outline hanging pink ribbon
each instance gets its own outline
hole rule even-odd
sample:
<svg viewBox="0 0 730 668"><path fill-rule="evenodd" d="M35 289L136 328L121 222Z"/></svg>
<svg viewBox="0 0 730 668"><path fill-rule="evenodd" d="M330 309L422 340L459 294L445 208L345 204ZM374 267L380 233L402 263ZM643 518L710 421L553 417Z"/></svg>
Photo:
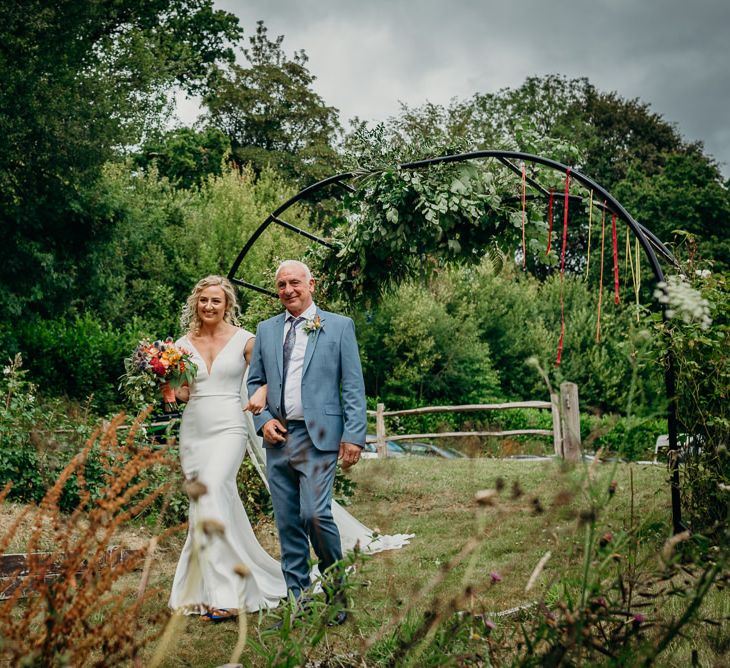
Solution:
<svg viewBox="0 0 730 668"><path fill-rule="evenodd" d="M549 223L548 238L546 253L547 256L550 252L551 246L551 242L553 223L553 205L554 191L551 187L549 197L548 222Z"/></svg>
<svg viewBox="0 0 730 668"><path fill-rule="evenodd" d="M612 233L613 255L614 283L615 296L614 301L617 306L619 303L619 278L618 255L617 240L616 213L613 213L612 218Z"/></svg>
<svg viewBox="0 0 730 668"><path fill-rule="evenodd" d="M564 308L564 278L568 223L569 192L570 174L570 167L566 172L564 202L563 233L561 254L560 285L561 324L556 361L556 367L560 364L562 356L563 343L565 327Z"/></svg>

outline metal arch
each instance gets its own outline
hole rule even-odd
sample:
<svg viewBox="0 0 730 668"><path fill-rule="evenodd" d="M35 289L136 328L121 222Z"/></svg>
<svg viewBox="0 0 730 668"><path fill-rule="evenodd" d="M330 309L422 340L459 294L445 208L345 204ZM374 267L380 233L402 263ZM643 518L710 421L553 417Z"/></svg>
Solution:
<svg viewBox="0 0 730 668"><path fill-rule="evenodd" d="M354 188L343 182L353 177L354 173L345 173L329 177L305 188L285 202L269 215L253 233L240 252L228 273L228 279L233 283L276 298L276 293L238 278L235 276L243 260L253 245L272 222L277 224L330 248L335 248L332 244L325 240L280 219L279 215L288 209L297 202L322 189L334 184L342 187L351 192L355 192Z"/></svg>
<svg viewBox="0 0 730 668"><path fill-rule="evenodd" d="M668 262L675 267L679 266L673 255L659 239L645 227L637 222L609 192L592 179L566 165L548 158L520 151L484 150L443 156L399 164L400 169L413 170L427 168L435 165L491 158L496 159L509 169L521 176L521 171L511 160L520 160L546 166L565 174L569 172L572 178L588 188L600 194L604 202L598 205L616 214L632 231L641 244L657 283L663 282L665 277L657 257L656 251ZM292 197L270 214L248 240L231 267L228 277L233 283L274 297L278 296L271 291L236 278L236 274L248 251L271 223L275 223L330 248L334 248L333 244L282 220L279 216L294 204L316 192L335 184L351 192L355 191L347 182L356 176L356 172L344 172L327 178L309 186ZM665 385L668 402L668 423L671 476L672 519L674 532L679 533L686 528L681 519L681 507L679 470L675 360L668 350ZM549 192L531 177L525 180L545 198L549 196ZM665 307L662 312L664 320L668 320ZM568 196L572 199L583 200L581 196Z"/></svg>

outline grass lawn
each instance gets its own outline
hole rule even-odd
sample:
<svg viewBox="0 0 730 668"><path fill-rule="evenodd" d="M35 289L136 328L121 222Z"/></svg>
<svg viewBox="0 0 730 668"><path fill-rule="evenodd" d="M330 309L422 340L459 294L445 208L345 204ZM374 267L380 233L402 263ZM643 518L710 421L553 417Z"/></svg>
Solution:
<svg viewBox="0 0 730 668"><path fill-rule="evenodd" d="M551 462L512 461L481 459L452 461L409 458L389 461L363 460L351 473L358 486L350 509L360 520L384 533L416 533L410 545L401 550L378 554L366 560L352 579L352 616L345 626L327 631L323 642L308 656L314 666L326 658L330 665L351 665L353 653L367 656L367 666L387 660L387 639L392 623L409 605L416 611L437 610L472 582L476 592L463 606L495 613L551 596L561 582L580 579L584 530L579 528L580 514L592 507L585 481L590 471L582 466L571 471ZM594 490L607 490L612 480L617 482L616 491L605 510L599 513L597 530L616 532L640 525L642 544L655 552L670 534L670 503L664 467L603 463L590 470ZM170 647L164 666L216 666L226 663L237 639L237 626L232 623L212 625L191 617ZM176 547L169 544L159 567L160 604L164 604L174 566ZM249 636L266 643L277 643L277 636L260 638L259 631L271 623L255 614L248 617ZM262 542L273 554L277 551L271 524L263 521L257 529ZM478 490L502 488L496 504L481 506L474 501ZM531 592L524 591L534 567L548 550L552 554ZM455 567L444 570L474 535L479 538L478 547ZM690 646L678 646L665 665L688 665ZM248 646L240 659L246 665L268 665ZM717 655L709 648L702 648L701 665L713 665ZM728 614L727 604L719 598L714 605ZM500 574L501 582L491 585L490 573ZM307 635L306 627L292 632Z"/></svg>
<svg viewBox="0 0 730 668"><path fill-rule="evenodd" d="M327 630L321 642L307 653L305 664L319 667L401 665L401 659L393 659L394 633L424 615L453 608L483 614L505 630L515 627L515 616L498 614L542 599L553 605L577 590L582 576L586 518L596 516L595 532L598 537L610 532L616 538L612 548L625 560L631 557L619 537L631 527L640 538L637 560L648 554L650 566L659 564L657 555L670 533L670 498L665 467L606 463L567 469L552 461L522 461L489 459L451 460L407 458L398 460L364 460L350 474L358 486L349 510L360 520L383 533L415 533L410 545L400 550L381 553L359 561L356 573L350 578L352 613L345 626ZM164 666L215 667L227 663L239 637L236 623L210 624L190 616L165 650ZM726 623L720 627L692 627L661 656L660 666L690 666L693 649L701 666L730 665L730 640ZM150 587L155 591L147 610L150 615L166 610L173 574L184 536L179 533L158 546ZM261 655L283 643L279 635L262 633L272 622L272 613L247 615L249 642L239 660L246 666L274 665ZM730 619L730 598L714 590L705 601L701 617ZM111 542L138 548L149 535L144 526L127 526ZM267 518L256 525L257 536L272 555L279 556L273 521ZM661 609L644 608L647 619L678 617L683 603L673 600ZM306 646L313 626L297 623L287 641ZM525 588L536 566L549 550L550 556L530 592ZM11 550L22 551L28 528L20 526ZM8 524L18 509L7 503L0 510L3 524ZM120 585L136 589L140 573L126 575ZM477 504L474 495L483 490L493 490L487 504ZM154 645L142 657L143 666L150 662ZM408 665L420 666L417 654ZM614 480L616 493L608 495Z"/></svg>

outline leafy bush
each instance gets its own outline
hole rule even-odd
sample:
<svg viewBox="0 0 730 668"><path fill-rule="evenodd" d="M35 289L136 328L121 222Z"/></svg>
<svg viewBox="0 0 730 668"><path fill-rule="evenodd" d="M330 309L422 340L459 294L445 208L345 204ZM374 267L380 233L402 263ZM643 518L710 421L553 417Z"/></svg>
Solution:
<svg viewBox="0 0 730 668"><path fill-rule="evenodd" d="M0 489L7 483L13 483L8 497L21 502L39 502L55 481L59 471L82 446L92 430L91 425L80 415L69 414L68 407L59 401L39 401L36 385L27 380L28 371L22 368L22 357L19 353L3 370L0 387ZM76 480L72 478L63 488L59 503L64 510L72 509L78 501L78 491ZM86 461L89 480L93 486L98 480L99 470L98 461L92 458Z"/></svg>
<svg viewBox="0 0 730 668"><path fill-rule="evenodd" d="M730 274L723 273L715 274L699 270L695 273L690 265L684 275L694 277L697 291L691 289L688 283L677 283L676 300L670 299L668 306L673 312L673 318L657 325L673 357L676 373L676 393L679 432L692 436L701 448L687 450L682 473L682 498L692 530L710 532L715 531L727 521L729 508L727 488L730 483L730 363L728 352L728 334L730 330Z"/></svg>
<svg viewBox="0 0 730 668"><path fill-rule="evenodd" d="M631 416L625 417L619 415L612 414L599 416L588 416L582 421L581 428L585 448L595 451L602 448L605 454L613 454L631 461L652 458L656 442L658 436L666 433L667 423L665 418L639 418Z"/></svg>
<svg viewBox="0 0 730 668"><path fill-rule="evenodd" d="M498 395L498 375L492 366L489 345L479 338L477 324L466 305L454 298L453 286L447 278L425 286L414 283L404 284L393 293L385 296L378 309L369 314L355 313L368 395L377 396L390 409L407 408L437 403L458 404L483 402Z"/></svg>
<svg viewBox="0 0 730 668"><path fill-rule="evenodd" d="M124 371L123 360L134 350L143 326L140 321L132 321L123 328L117 328L102 322L90 314L80 316L43 321L36 320L21 324L16 328L17 344L22 351L29 375L46 396L61 395L80 401L90 400L92 405L101 413L113 411L121 402L118 388L119 378Z"/></svg>
<svg viewBox="0 0 730 668"><path fill-rule="evenodd" d="M99 420L89 409L67 400L43 397L36 385L27 380L28 371L22 368L22 357L19 353L3 370L0 387L0 489L11 482L8 498L21 503L39 503L56 482L60 473L86 446L99 430ZM76 465L83 477L83 488L79 476L70 476L61 488L57 503L63 513L75 511L85 494L93 501L99 498L108 482L109 471L115 459L155 442L141 426L147 414L141 414L132 425L121 425L115 437L102 439L100 447L88 448L83 463ZM171 466L178 453L173 444L167 447L168 454L163 463L158 462L144 469L136 481L158 488L172 484L173 488L163 508L161 499L157 498L148 511L149 519L156 520L158 514L163 511L162 521L168 526L187 520L188 499L182 492L181 477L176 466ZM117 437L123 437L124 445L118 444Z"/></svg>

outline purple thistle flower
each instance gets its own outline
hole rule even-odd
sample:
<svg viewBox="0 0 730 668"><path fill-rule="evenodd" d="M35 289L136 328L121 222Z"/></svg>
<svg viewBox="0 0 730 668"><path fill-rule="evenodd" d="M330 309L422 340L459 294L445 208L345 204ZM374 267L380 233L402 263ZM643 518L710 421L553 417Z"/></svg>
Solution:
<svg viewBox="0 0 730 668"><path fill-rule="evenodd" d="M502 580L502 576L498 573L494 571L490 573L491 584L495 584L501 582Z"/></svg>

